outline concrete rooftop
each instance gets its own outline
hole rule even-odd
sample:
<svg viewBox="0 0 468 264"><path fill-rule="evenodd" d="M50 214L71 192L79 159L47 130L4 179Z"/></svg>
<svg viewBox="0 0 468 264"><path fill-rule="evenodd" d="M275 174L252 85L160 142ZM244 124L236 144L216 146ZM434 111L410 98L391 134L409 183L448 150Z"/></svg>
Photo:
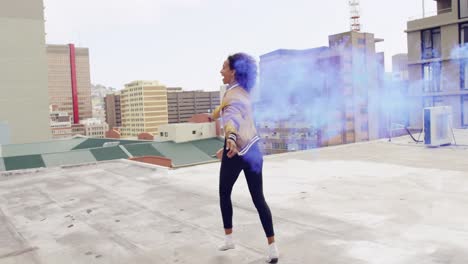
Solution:
<svg viewBox="0 0 468 264"><path fill-rule="evenodd" d="M259 219L249 196L245 178L241 175L233 191L235 240L238 246L235 250L220 253L216 249L223 237L217 192L219 162L171 170L124 160L115 160L93 165L0 173L0 263L207 263L263 263L266 243ZM370 263L387 264L402 263L415 264L468 264L468 162L468 132L461 130L456 133L458 143L464 145L439 148L429 148L409 142L408 137L395 138L391 143L384 140L265 157L264 172L265 195L273 213L278 245L281 253L280 263Z"/></svg>

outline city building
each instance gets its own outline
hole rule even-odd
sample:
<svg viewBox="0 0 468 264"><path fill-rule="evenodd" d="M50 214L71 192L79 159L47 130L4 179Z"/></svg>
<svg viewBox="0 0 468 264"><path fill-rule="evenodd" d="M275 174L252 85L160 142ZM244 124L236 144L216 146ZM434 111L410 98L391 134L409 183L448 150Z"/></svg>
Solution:
<svg viewBox="0 0 468 264"><path fill-rule="evenodd" d="M86 134L86 132L85 125L80 123L78 124L73 124L72 122L72 135L75 136L85 136Z"/></svg>
<svg viewBox="0 0 468 264"><path fill-rule="evenodd" d="M392 56L392 78L395 80L403 80L407 81L409 79L408 64L408 54L397 54Z"/></svg>
<svg viewBox="0 0 468 264"><path fill-rule="evenodd" d="M90 119L83 120L80 122L84 127L84 131L85 131L84 135L88 137L97 138L105 138L105 134L109 129L109 127L107 123L103 122L99 119L95 118L88 118Z"/></svg>
<svg viewBox="0 0 468 264"><path fill-rule="evenodd" d="M141 81L135 81L125 85L125 88L121 90L121 113L122 123L121 134L123 138L127 137L137 137L140 133L147 132L156 135L158 132L158 126L168 124L167 90L165 86L156 81Z"/></svg>
<svg viewBox="0 0 468 264"><path fill-rule="evenodd" d="M167 98L169 123L183 123L188 121L193 115L203 113L211 113L216 107L220 105L220 93L216 91L211 92L199 91L186 91L170 89L167 94Z"/></svg>
<svg viewBox="0 0 468 264"><path fill-rule="evenodd" d="M58 106L54 105L50 105L50 125L52 133L52 139L63 139L70 138L73 136L72 131L72 126L71 119L68 113L63 111L58 111Z"/></svg>
<svg viewBox="0 0 468 264"><path fill-rule="evenodd" d="M159 142L168 141L172 141L176 143L179 143L204 139L207 139L216 137L216 122L205 122L203 123L178 123L163 125L159 126L159 133L155 137L155 141Z"/></svg>
<svg viewBox="0 0 468 264"><path fill-rule="evenodd" d="M50 103L58 106L58 110L68 112L73 124L79 124L80 120L92 118L91 88L90 77L89 54L88 48L76 48L73 43L66 45L47 45L48 76L49 98Z"/></svg>
<svg viewBox="0 0 468 264"><path fill-rule="evenodd" d="M379 97L383 92L384 65L383 54L375 52L375 44L383 40L375 38L373 34L352 31L329 36L329 46L303 50L291 50L281 49L260 56L260 87L256 104L257 116L257 126L263 140L263 145L265 153L275 153L317 147L365 141L380 138L387 134L388 126L388 121L379 101Z"/></svg>
<svg viewBox="0 0 468 264"><path fill-rule="evenodd" d="M121 113L121 105L120 94L121 93L117 92L116 93L108 94L104 97L104 101L105 117L106 122L109 126L110 129L117 128L122 126Z"/></svg>
<svg viewBox="0 0 468 264"><path fill-rule="evenodd" d="M393 105L389 111L389 115L392 133L393 136L406 133L405 127L409 127L409 112L410 110L408 96L409 79L408 62L408 54L397 54L392 57L392 69L391 76L388 77L385 83L387 92L386 98L394 98L393 100L389 100L389 104Z"/></svg>
<svg viewBox="0 0 468 264"><path fill-rule="evenodd" d="M0 30L2 37L0 45L0 144L13 144L49 140L51 136L49 121L49 102L47 90L47 62L45 42L44 17L44 8L42 0L1 0L0 5Z"/></svg>
<svg viewBox="0 0 468 264"><path fill-rule="evenodd" d="M464 128L468 126L468 55L466 43L468 42L468 0L437 0L437 11L434 15L413 20L407 22L408 60L409 83L410 117L409 123L412 128L421 129L423 125L423 108L434 106L452 106L452 120L454 128Z"/></svg>

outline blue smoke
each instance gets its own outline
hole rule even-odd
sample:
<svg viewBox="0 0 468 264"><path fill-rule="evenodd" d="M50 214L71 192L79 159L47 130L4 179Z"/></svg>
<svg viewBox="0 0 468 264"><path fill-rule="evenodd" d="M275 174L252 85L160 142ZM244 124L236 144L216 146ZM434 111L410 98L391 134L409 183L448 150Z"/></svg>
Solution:
<svg viewBox="0 0 468 264"><path fill-rule="evenodd" d="M383 65L383 57L379 58L378 54L369 52L364 49L347 47L345 38L341 44L331 47L325 47L303 50L277 50L260 57L260 78L257 92L254 92L255 110L255 118L260 130L267 124L273 127L282 126L285 122L291 136L283 139L296 148L303 140L302 135L322 137L322 140L341 136L344 131L349 130L347 124L350 119L354 117L355 130L371 130L374 138L386 137L392 122L407 125L409 113L409 101L407 95L407 83L403 81L397 82L385 76ZM359 120L359 116L367 116L367 120Z"/></svg>

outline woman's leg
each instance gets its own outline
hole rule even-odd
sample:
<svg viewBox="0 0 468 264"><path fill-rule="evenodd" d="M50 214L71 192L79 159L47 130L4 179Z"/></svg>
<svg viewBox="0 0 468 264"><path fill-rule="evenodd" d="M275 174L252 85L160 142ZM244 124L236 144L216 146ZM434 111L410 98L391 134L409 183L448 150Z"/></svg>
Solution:
<svg viewBox="0 0 468 264"><path fill-rule="evenodd" d="M274 232L271 212L269 207L264 197L263 188L262 169L263 163L263 159L262 154L258 148L258 146L253 146L246 155L242 157L244 163L244 171L251 196L254 204L259 214L260 219L269 243L270 244L274 242Z"/></svg>
<svg viewBox="0 0 468 264"><path fill-rule="evenodd" d="M250 193L254 204L259 214L260 219L265 233L268 239L269 245L274 241L274 232L271 212L269 207L264 197L263 191L262 176L262 171L256 171L248 169L244 169L245 174L247 181Z"/></svg>
<svg viewBox="0 0 468 264"><path fill-rule="evenodd" d="M221 164L219 186L220 205L225 233L227 235L229 235L232 233L232 222L233 210L232 206L231 197L232 189L242 169L240 159L237 155L232 158L228 158L226 154L226 150L224 150L223 156ZM219 249L224 250L232 248L228 246L223 246ZM231 240L231 236L227 236L226 239ZM229 244L232 244L232 241L225 241Z"/></svg>
<svg viewBox="0 0 468 264"><path fill-rule="evenodd" d="M269 247L268 246L267 261L270 263L275 263L278 261L279 255L275 240L272 217L271 212L263 194L263 182L262 175L263 159L262 154L258 148L258 146L255 146L244 156L242 158L244 162L244 171L253 202L258 212L264 231L266 235Z"/></svg>

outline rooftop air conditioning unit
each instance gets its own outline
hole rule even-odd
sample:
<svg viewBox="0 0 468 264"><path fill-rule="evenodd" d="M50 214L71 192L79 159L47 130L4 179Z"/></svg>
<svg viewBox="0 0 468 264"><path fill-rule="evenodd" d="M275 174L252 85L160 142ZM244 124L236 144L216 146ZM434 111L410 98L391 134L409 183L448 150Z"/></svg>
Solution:
<svg viewBox="0 0 468 264"><path fill-rule="evenodd" d="M451 144L452 140L451 134L452 124L452 108L449 106L441 106L437 107L432 107L424 108L423 116L424 126L423 125L424 133L424 145L434 147Z"/></svg>

